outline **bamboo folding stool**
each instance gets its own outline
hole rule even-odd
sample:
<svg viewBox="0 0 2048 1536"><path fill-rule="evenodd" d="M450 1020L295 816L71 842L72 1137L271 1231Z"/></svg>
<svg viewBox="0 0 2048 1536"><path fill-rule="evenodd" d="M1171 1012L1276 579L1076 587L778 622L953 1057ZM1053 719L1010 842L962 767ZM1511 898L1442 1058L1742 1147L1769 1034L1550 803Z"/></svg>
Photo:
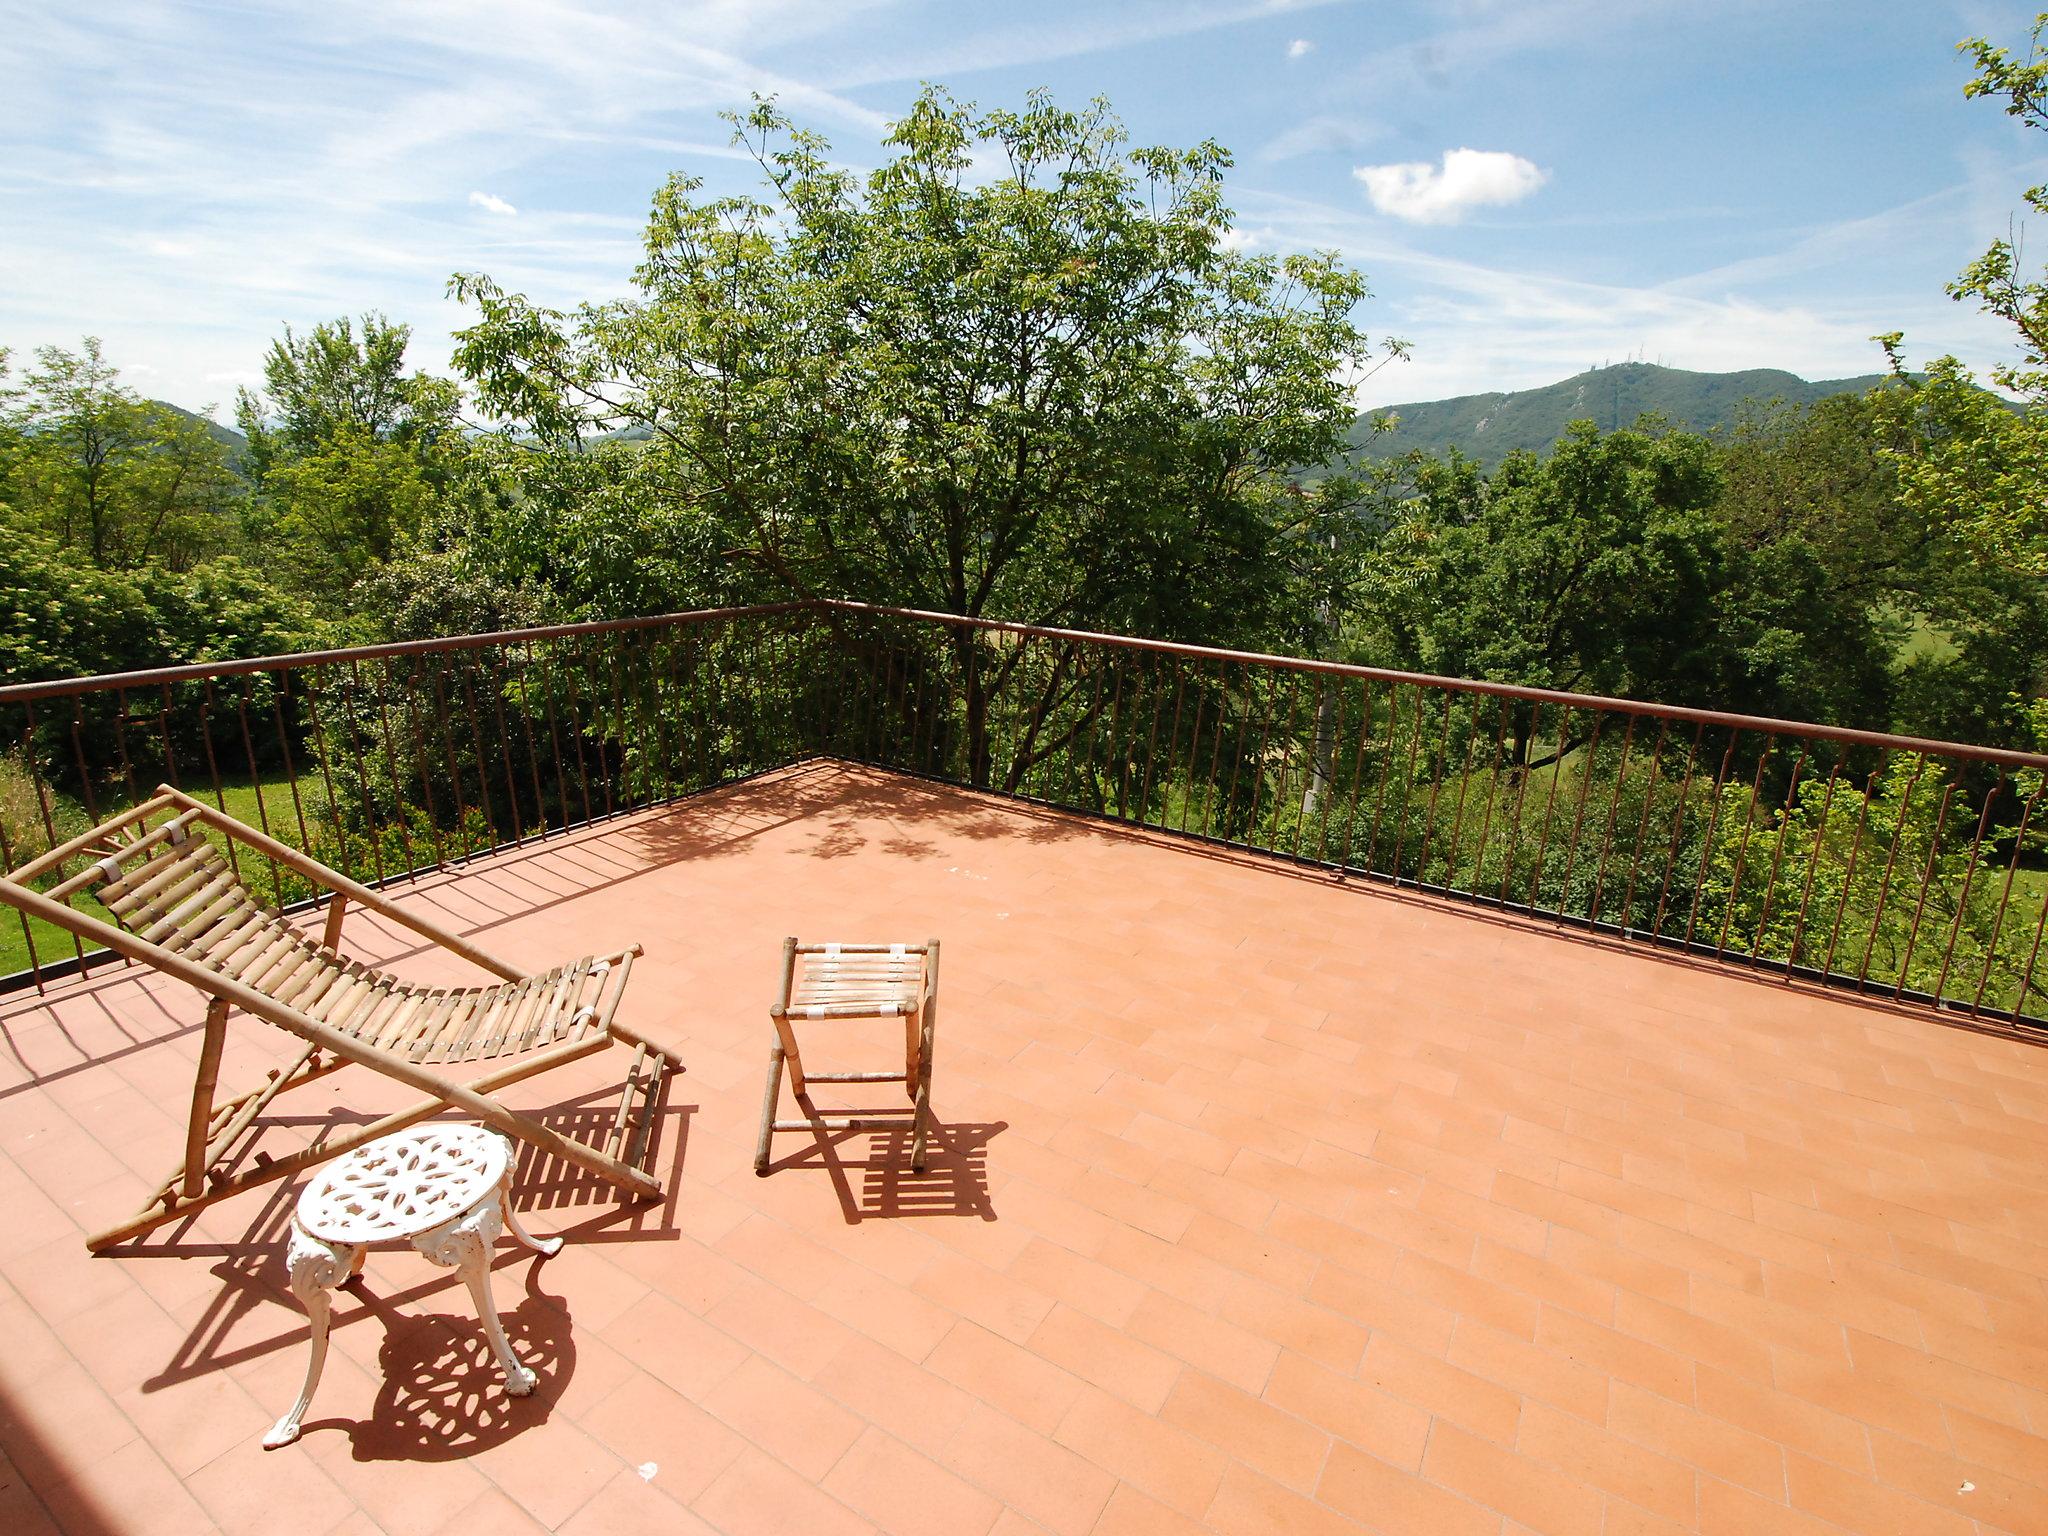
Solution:
<svg viewBox="0 0 2048 1536"><path fill-rule="evenodd" d="M808 1093L811 1083L903 1083L909 1100L913 1171L926 1171L940 945L936 938L922 945L833 943L803 946L794 936L785 941L780 996L769 1010L776 1034L769 1065L754 1167L757 1174L768 1173L771 1138L776 1131L900 1131L906 1122L902 1110L819 1110ZM904 1029L904 1064L902 1072L806 1072L793 1025L798 1021L837 1021L901 1017ZM776 1119L785 1069L803 1119Z"/></svg>
<svg viewBox="0 0 2048 1536"><path fill-rule="evenodd" d="M448 1109L455 1109L605 1180L633 1198L659 1198L662 1183L643 1168L662 1078L683 1066L676 1054L613 1020L640 945L529 974L302 853L167 785L148 800L0 878L0 901L192 985L209 999L182 1160L136 1216L87 1239L95 1252L254 1186L286 1177ZM257 1151L242 1171L232 1171L231 1151L273 1098L355 1062L427 1094L410 1106L315 1146L273 1158ZM616 1044L634 1048L617 1111L599 1145L565 1135L500 1103L497 1091ZM342 956L337 949L350 903L380 914L502 979L493 985L417 986ZM221 1101L215 1093L231 1007L299 1036L304 1045L288 1066L272 1068L254 1089ZM331 892L319 941L259 904L236 872L234 844L272 860ZM111 924L68 905L80 893L94 894L116 921ZM488 1062L496 1065L466 1080L451 1067ZM67 878L64 867L79 858L91 862ZM31 884L55 876L46 893Z"/></svg>

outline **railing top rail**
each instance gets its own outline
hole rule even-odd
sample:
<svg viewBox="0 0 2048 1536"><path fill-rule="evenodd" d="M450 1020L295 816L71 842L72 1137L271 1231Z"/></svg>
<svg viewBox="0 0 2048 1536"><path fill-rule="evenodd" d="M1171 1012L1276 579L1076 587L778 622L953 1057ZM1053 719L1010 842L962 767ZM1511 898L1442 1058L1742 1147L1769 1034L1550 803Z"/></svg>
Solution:
<svg viewBox="0 0 2048 1536"><path fill-rule="evenodd" d="M943 612L886 606L841 599L819 599L819 606L839 611L889 616L1050 639L1103 645L1193 658L1376 680L1668 720L1689 722L1775 736L1812 738L1897 752L1940 755L2012 768L2048 771L2048 755L1963 743L1691 707L1318 660L964 616Z"/></svg>
<svg viewBox="0 0 2048 1536"><path fill-rule="evenodd" d="M1470 679L992 619L840 599L801 600L536 627L4 685L0 685L0 705L402 655L439 653L579 635L643 629L690 627L738 619L823 610L879 616L1205 660L1380 681L1746 731L1760 735L1823 740L1887 751L1937 755L2012 769L2048 770L2047 754L1692 707Z"/></svg>
<svg viewBox="0 0 2048 1536"><path fill-rule="evenodd" d="M0 705L87 693L132 689L227 676L292 669L387 656L443 652L592 633L664 627L678 627L817 609L816 599L556 625L251 658L198 663L129 672L47 680L0 686Z"/></svg>

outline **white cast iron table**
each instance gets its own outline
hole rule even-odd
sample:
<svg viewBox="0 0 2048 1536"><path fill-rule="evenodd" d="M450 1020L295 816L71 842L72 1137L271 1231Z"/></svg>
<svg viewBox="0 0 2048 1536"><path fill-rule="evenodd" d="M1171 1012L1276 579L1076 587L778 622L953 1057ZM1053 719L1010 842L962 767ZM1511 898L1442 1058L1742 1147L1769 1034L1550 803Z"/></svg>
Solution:
<svg viewBox="0 0 2048 1536"><path fill-rule="evenodd" d="M490 1255L504 1224L525 1247L548 1256L560 1251L563 1238L534 1239L521 1225L508 1199L514 1162L509 1138L483 1127L456 1123L428 1123L365 1144L323 1168L301 1195L292 1224L288 1255L290 1287L310 1315L311 1357L300 1398L265 1437L264 1446L273 1449L292 1443L321 1376L327 1351L332 1289L360 1272L369 1243L406 1240L431 1262L457 1270L467 1284L512 1396L532 1393L537 1378L512 1354L490 1294Z"/></svg>

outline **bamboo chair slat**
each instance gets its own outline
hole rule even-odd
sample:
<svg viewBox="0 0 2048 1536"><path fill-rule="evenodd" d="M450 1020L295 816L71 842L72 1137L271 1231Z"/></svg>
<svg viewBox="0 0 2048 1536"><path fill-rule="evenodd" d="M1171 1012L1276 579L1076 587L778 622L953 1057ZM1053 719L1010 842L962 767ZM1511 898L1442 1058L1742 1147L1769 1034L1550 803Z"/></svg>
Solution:
<svg viewBox="0 0 2048 1536"><path fill-rule="evenodd" d="M148 801L0 878L0 901L189 983L210 997L208 1035L193 1093L185 1160L137 1216L88 1240L95 1249L126 1239L234 1192L287 1174L387 1130L453 1106L642 1198L661 1194L661 1182L638 1166L652 1127L654 1094L665 1071L683 1066L673 1052L612 1021L639 946L527 974L261 832L165 785ZM352 1063L371 1067L433 1097L317 1151L237 1164L228 1153L274 1095ZM637 1047L621 1103L640 1105L629 1163L614 1155L622 1137L615 1122L601 1149L506 1109L491 1093L616 1043ZM498 977L492 985L459 987L412 985L337 953L335 916L352 902L393 920ZM231 1006L299 1035L307 1043L296 1061L247 1093L219 1102L215 1085L226 1012ZM323 936L316 938L256 900L215 838L241 843L333 892ZM431 1066L497 1056L520 1058L466 1083L436 1073ZM116 922L109 924L67 905L70 898L92 890ZM67 878L72 858L92 861ZM30 882L55 879L47 893Z"/></svg>

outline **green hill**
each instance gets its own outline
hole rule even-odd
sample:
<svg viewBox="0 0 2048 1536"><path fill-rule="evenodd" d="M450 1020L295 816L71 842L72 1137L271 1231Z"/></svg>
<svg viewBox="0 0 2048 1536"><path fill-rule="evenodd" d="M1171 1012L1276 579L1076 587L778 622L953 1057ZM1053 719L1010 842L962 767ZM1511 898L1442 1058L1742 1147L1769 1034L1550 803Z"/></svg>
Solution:
<svg viewBox="0 0 2048 1536"><path fill-rule="evenodd" d="M247 439L242 433L215 420L164 401L152 402L182 418L202 423L213 438L227 448L231 459L239 461L239 456L247 447Z"/></svg>
<svg viewBox="0 0 2048 1536"><path fill-rule="evenodd" d="M1801 406L1835 394L1864 392L1881 381L1881 375L1812 382L1778 369L1756 369L1724 373L1700 373L1643 363L1626 363L1591 370L1542 388L1391 406L1360 417L1350 439L1370 457L1386 459L1418 448L1438 454L1453 446L1490 467L1515 449L1546 450L1573 420L1590 419L1603 431L1631 426L1645 413L1661 413L1672 425L1703 432L1732 424L1745 402L1765 403L1774 399ZM1378 435L1372 429L1373 419L1385 414L1398 419L1395 431Z"/></svg>

